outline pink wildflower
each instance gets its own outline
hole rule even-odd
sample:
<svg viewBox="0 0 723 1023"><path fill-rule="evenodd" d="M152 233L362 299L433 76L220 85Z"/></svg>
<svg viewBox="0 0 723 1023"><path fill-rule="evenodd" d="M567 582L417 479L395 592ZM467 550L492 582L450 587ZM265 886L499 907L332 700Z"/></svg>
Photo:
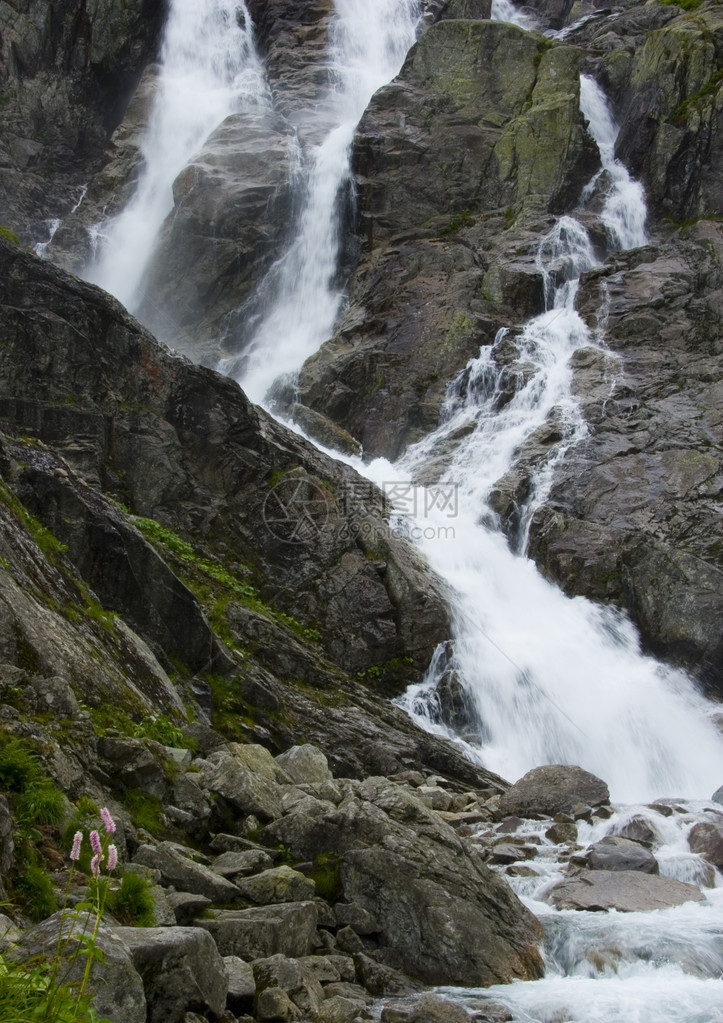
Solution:
<svg viewBox="0 0 723 1023"><path fill-rule="evenodd" d="M105 807L100 809L100 814L104 824L106 832L109 834L113 834L116 830L116 825L108 809Z"/></svg>
<svg viewBox="0 0 723 1023"><path fill-rule="evenodd" d="M102 847L100 838L99 834L97 830L92 830L90 833L90 843L93 851L96 857L100 856L102 852Z"/></svg>
<svg viewBox="0 0 723 1023"><path fill-rule="evenodd" d="M100 864L104 857L99 854L97 854L92 858L90 867L92 872L93 876L97 877L100 872Z"/></svg>
<svg viewBox="0 0 723 1023"><path fill-rule="evenodd" d="M118 856L116 847L114 844L110 844L107 851L108 855L107 863L107 867L109 871L113 871L117 865L118 860Z"/></svg>
<svg viewBox="0 0 723 1023"><path fill-rule="evenodd" d="M83 834L81 831L77 831L74 836L72 847L70 854L70 860L75 861L79 860Z"/></svg>

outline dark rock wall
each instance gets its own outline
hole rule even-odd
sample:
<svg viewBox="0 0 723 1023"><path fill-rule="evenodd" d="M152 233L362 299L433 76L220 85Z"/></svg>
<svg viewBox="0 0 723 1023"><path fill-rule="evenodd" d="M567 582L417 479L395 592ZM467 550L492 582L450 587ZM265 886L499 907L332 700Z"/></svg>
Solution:
<svg viewBox="0 0 723 1023"><path fill-rule="evenodd" d="M11 0L0 8L0 109L3 115L0 142L0 222L16 231L22 238L37 238L40 221L67 212L78 198L78 186L102 165L106 143L123 116L145 67L157 54L168 0L59 0L55 2Z"/></svg>

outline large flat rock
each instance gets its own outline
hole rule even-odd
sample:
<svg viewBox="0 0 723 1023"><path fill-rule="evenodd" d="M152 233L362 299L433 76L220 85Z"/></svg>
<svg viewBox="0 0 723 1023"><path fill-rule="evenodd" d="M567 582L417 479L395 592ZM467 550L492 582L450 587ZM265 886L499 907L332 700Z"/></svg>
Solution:
<svg viewBox="0 0 723 1023"><path fill-rule="evenodd" d="M670 878L646 874L635 871L617 871L595 870L582 871L557 885L548 893L547 900L560 909L568 909L596 911L614 909L623 912L648 911L667 908L689 901L705 901L705 896L696 886Z"/></svg>

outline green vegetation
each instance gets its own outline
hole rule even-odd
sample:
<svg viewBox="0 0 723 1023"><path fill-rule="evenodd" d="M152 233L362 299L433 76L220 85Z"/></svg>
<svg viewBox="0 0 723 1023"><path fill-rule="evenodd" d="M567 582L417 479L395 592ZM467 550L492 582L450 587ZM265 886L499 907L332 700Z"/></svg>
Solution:
<svg viewBox="0 0 723 1023"><path fill-rule="evenodd" d="M709 96L714 95L723 81L723 68L720 68L713 74L703 87L678 105L673 115L673 121L679 121L685 119L690 108Z"/></svg>
<svg viewBox="0 0 723 1023"><path fill-rule="evenodd" d="M188 749L195 753L197 746L195 740L185 735L181 728L165 715L158 715L155 719L143 718L137 723L124 709L109 707L94 707L89 709L94 730L97 736L104 736L109 730L113 730L125 737L134 738L147 738L169 747Z"/></svg>
<svg viewBox="0 0 723 1023"><path fill-rule="evenodd" d="M7 733L1 733L0 738L0 783L12 792L21 793L42 781L44 776L38 757L27 744L21 740L7 737Z"/></svg>
<svg viewBox="0 0 723 1023"><path fill-rule="evenodd" d="M19 823L26 822L33 825L57 826L62 820L65 806L65 797L62 791L47 781L27 789L16 801L17 816Z"/></svg>
<svg viewBox="0 0 723 1023"><path fill-rule="evenodd" d="M14 890L21 899L25 909L32 920L38 922L53 914L59 908L52 883L46 871L41 867L35 864L28 864L24 871L15 881Z"/></svg>
<svg viewBox="0 0 723 1023"><path fill-rule="evenodd" d="M0 225L0 238L16 246L20 246L20 241L17 235L10 229L4 226Z"/></svg>
<svg viewBox="0 0 723 1023"><path fill-rule="evenodd" d="M67 550L67 546L63 544L32 515L11 491L4 482L0 481L0 499L9 509L20 523L24 525L41 551L52 561L56 560L59 555Z"/></svg>
<svg viewBox="0 0 723 1023"><path fill-rule="evenodd" d="M140 789L129 789L124 793L123 800L130 813L134 825L152 833L162 831L164 827L163 820L163 809L161 800L157 797L148 794Z"/></svg>
<svg viewBox="0 0 723 1023"><path fill-rule="evenodd" d="M69 984L58 984L54 982L54 967L47 963L19 965L0 957L0 1023L104 1023L90 1006L90 999L86 997L80 998Z"/></svg>
<svg viewBox="0 0 723 1023"><path fill-rule="evenodd" d="M226 569L219 561L199 556L190 543L171 530L154 520L137 516L130 516L131 521L153 544L159 544L183 563L186 569L182 579L208 611L211 624L218 635L230 648L243 656L246 652L237 646L225 620L225 607L232 601L237 601L266 617L289 628L300 638L308 642L320 642L320 633L316 629L304 626L290 615L272 608L263 602L254 586L238 578Z"/></svg>
<svg viewBox="0 0 723 1023"><path fill-rule="evenodd" d="M341 880L340 869L344 857L336 853L327 852L317 854L314 860L314 868L308 875L316 884L316 895L332 903L339 901L343 898L343 888Z"/></svg>
<svg viewBox="0 0 723 1023"><path fill-rule="evenodd" d="M703 0L658 0L661 4L669 6L676 6L686 11L690 11L695 10L701 6Z"/></svg>
<svg viewBox="0 0 723 1023"><path fill-rule="evenodd" d="M150 889L150 884L145 878L130 872L124 874L120 888L109 892L106 905L115 918L123 925L128 926L151 927L155 926L154 902Z"/></svg>
<svg viewBox="0 0 723 1023"><path fill-rule="evenodd" d="M474 223L474 218L470 211L466 209L454 215L446 226L443 227L438 233L438 237L454 236L463 228L469 226Z"/></svg>
<svg viewBox="0 0 723 1023"><path fill-rule="evenodd" d="M19 827L32 827L36 825L57 825L62 818L65 804L64 795L44 773L38 757L26 743L18 739L8 739L3 735L0 739L0 784L15 796L14 801L15 812Z"/></svg>

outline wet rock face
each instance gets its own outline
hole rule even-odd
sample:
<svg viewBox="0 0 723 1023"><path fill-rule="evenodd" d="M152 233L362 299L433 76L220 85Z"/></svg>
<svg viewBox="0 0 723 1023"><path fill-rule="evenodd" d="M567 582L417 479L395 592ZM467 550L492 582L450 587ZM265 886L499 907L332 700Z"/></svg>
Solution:
<svg viewBox="0 0 723 1023"><path fill-rule="evenodd" d="M723 607L723 579L717 542L722 400L720 385L720 296L723 283L723 235L716 224L700 223L671 245L638 250L615 258L584 278L577 306L593 328L601 327L608 352L585 350L573 358L574 387L591 428L591 435L564 456L547 503L534 517L529 552L569 593L580 593L627 608L653 651L694 668L704 686L720 694L722 650L718 624Z"/></svg>
<svg viewBox="0 0 723 1023"><path fill-rule="evenodd" d="M578 109L581 52L573 47L550 47L537 36L499 22L456 20L454 16L432 26L413 48L398 79L375 95L361 122L354 145L359 211L359 231L365 253L350 283L350 306L333 339L307 362L300 376L300 400L339 424L362 443L366 454L394 457L436 426L447 383L500 329L544 310L540 275L532 257L535 236L549 223L549 214L573 203L599 160Z"/></svg>
<svg viewBox="0 0 723 1023"><path fill-rule="evenodd" d="M103 581L105 568L133 559L134 529L113 527L114 512L107 507L106 492L129 501L140 515L165 520L209 542L232 543L252 557L270 588L268 599L284 603L290 613L317 624L330 658L354 672L396 661L400 682L406 671L423 670L448 627L444 599L436 583L427 589L426 570L412 549L389 532L383 519L383 499L371 486L296 439L253 406L233 382L190 364L164 350L110 297L3 243L0 300L3 304L2 415L20 431L30 431L69 460L71 474L52 458L39 458L23 480L28 499L50 527L84 550L83 532L92 526L94 556L80 567ZM305 528L289 535L274 532L264 508L269 492L287 472L293 473L282 498L297 508ZM126 587L124 600L135 600L138 627L145 630L148 615L141 608L152 592L135 577L135 593ZM78 517L62 515L72 504ZM375 551L373 561L359 544ZM81 495L90 511L81 512Z"/></svg>
<svg viewBox="0 0 723 1023"><path fill-rule="evenodd" d="M631 87L616 148L617 155L645 182L650 202L656 213L679 222L705 215L720 216L723 211L723 87L720 70L723 53L723 17L718 4L711 4L650 33L633 57L630 78Z"/></svg>
<svg viewBox="0 0 723 1023"><path fill-rule="evenodd" d="M173 182L174 208L166 220L144 280L138 315L157 337L197 361L213 365L219 360L219 338L225 334L224 317L243 306L287 239L292 211L291 160L294 141L287 122L262 105L258 112L231 115L213 132L201 151Z"/></svg>
<svg viewBox="0 0 723 1023"><path fill-rule="evenodd" d="M78 187L100 163L107 140L117 126L147 64L157 55L168 0L60 0L51 4L4 4L0 14L0 87L3 109L3 128L0 143L0 222L14 228L24 239L37 238L41 220L69 211L78 196Z"/></svg>
<svg viewBox="0 0 723 1023"><path fill-rule="evenodd" d="M593 144L586 136L577 106L580 51L569 47L546 48L537 37L507 23L448 20L431 27L412 50L397 82L378 92L361 122L355 145L354 163L359 183L362 234L369 247L385 236L419 224L428 216L483 208L492 209L517 201L552 211L566 207L587 179L597 159Z"/></svg>

